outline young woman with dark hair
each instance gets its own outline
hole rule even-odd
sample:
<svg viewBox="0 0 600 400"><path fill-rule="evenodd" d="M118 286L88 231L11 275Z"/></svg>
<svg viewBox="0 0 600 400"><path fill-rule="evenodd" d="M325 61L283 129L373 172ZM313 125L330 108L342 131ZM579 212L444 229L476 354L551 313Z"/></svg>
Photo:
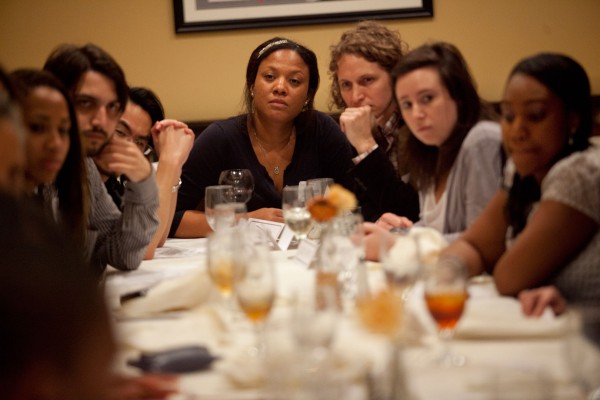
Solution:
<svg viewBox="0 0 600 400"><path fill-rule="evenodd" d="M457 48L449 43L437 42L420 46L404 56L391 73L394 90L401 114L407 126L401 139L401 153L409 174L409 180L419 192L420 204L419 225L435 228L449 240L457 238L481 213L500 185L503 159L499 124L493 120L495 116L490 107L480 99L466 62ZM406 219L392 214L384 214L378 223L385 228L410 226Z"/></svg>
<svg viewBox="0 0 600 400"><path fill-rule="evenodd" d="M589 139L592 128L590 86L586 71L572 58L560 54L542 53L524 59L515 66L509 76L501 103L501 120L504 145L510 158L506 167L503 189L499 191L479 218L446 252L465 258L472 275L486 270L493 274L498 291L505 295L516 295L523 290L553 284L570 303L597 303L600 299L600 275L598 268L600 255L600 149L589 145Z"/></svg>
<svg viewBox="0 0 600 400"><path fill-rule="evenodd" d="M314 178L329 177L342 184L347 178L346 172L352 167L353 149L335 121L330 117L313 109L314 96L320 83L316 55L307 48L289 39L274 37L261 44L252 52L247 65L244 93L246 113L210 125L197 139L182 172L182 186L179 193L177 208L170 235L180 237L195 237L204 236L211 232L203 212L204 191L206 186L217 184L220 172L227 169L244 168L251 170L255 181L254 193L247 204L250 217L282 222L281 193L285 185L296 185L299 181Z"/></svg>
<svg viewBox="0 0 600 400"><path fill-rule="evenodd" d="M22 111L27 134L25 142L26 165L25 170L26 191L31 194L37 193L47 198L49 211L53 212L50 199L56 196L57 202L58 219L74 240L83 241L86 235L89 212L89 194L87 182L86 165L74 110L69 95L61 82L49 72L23 68L12 73L17 87L21 92Z"/></svg>

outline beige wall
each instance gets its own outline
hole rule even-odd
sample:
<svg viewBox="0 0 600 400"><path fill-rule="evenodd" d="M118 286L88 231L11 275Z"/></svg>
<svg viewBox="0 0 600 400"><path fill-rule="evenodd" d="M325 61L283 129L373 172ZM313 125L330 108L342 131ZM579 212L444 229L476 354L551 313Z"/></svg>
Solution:
<svg viewBox="0 0 600 400"><path fill-rule="evenodd" d="M275 35L283 35L301 42L315 51L319 57L322 82L316 101L317 108L326 110L329 83L327 73L328 49L351 24L305 26L253 30L209 32L175 35L171 0L0 0L0 62L7 69L22 67L40 67L53 47L62 42L94 42L109 51L123 67L131 85L144 85L154 89L162 99L169 116L183 120L221 118L238 113L247 58L252 50L261 42ZM499 100L505 79L511 67L519 58L542 50L564 52L576 58L588 70L594 94L600 93L600 0L434 0L435 18L383 21L389 27L398 29L412 48L431 39L451 41L462 50L471 67L479 86L481 95L490 100Z"/></svg>

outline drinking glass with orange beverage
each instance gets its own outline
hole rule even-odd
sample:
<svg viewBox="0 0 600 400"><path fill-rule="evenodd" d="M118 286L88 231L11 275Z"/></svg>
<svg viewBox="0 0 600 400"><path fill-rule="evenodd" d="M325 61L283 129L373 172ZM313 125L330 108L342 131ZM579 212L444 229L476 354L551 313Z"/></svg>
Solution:
<svg viewBox="0 0 600 400"><path fill-rule="evenodd" d="M453 337L456 326L462 315L468 298L467 285L467 269L461 259L444 256L439 259L437 263L426 270L424 285L425 291L425 301L429 312L437 324L439 335L443 345L443 352L437 361L443 366L463 366L467 360L463 355L455 354L450 351L449 343Z"/></svg>
<svg viewBox="0 0 600 400"><path fill-rule="evenodd" d="M276 281L273 263L270 256L266 237L259 232L246 232L246 236L240 238L236 258L236 262L233 277L233 283L236 299L241 310L253 325L255 338L255 343L251 349L251 355L260 357L264 356L265 352L263 333L263 328L274 302L276 291Z"/></svg>
<svg viewBox="0 0 600 400"><path fill-rule="evenodd" d="M215 287L218 291L224 307L224 318L226 323L230 323L233 318L235 310L235 306L232 295L233 289L233 278L235 263L234 256L238 240L234 229L216 231L208 237L207 246L207 267L209 275Z"/></svg>

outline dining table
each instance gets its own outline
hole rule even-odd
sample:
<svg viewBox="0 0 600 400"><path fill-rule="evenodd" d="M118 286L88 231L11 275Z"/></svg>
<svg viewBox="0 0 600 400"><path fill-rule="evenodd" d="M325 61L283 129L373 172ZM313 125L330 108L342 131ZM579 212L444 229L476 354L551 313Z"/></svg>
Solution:
<svg viewBox="0 0 600 400"><path fill-rule="evenodd" d="M110 270L106 275L105 290L119 348L114 367L123 374L137 375L142 372L130 363L144 354L154 354L188 346L202 346L216 359L206 368L178 374L178 391L171 399L231 399L347 399L351 400L400 399L586 399L600 376L599 351L581 335L576 315L569 313L556 317L549 311L539 318L528 318L522 314L518 299L498 295L491 277L484 276L471 279L468 286L469 298L450 344L451 351L464 356L465 364L445 366L435 362L441 346L436 327L425 305L422 282L418 282L397 301L401 304L400 326L393 334L374 331L365 323L356 307L346 307L339 313L332 342L312 355L316 358L305 364L306 349L299 347L294 332L293 299L296 293L315 291L315 270L310 263L303 262L296 249L270 251L276 275L276 296L272 309L260 335L267 354L251 354L251 345L258 338L249 321L237 310L219 295L207 270L207 239L168 239L152 260L143 261L137 270L128 272ZM369 296L384 291L388 283L382 265L374 262L362 262Z"/></svg>

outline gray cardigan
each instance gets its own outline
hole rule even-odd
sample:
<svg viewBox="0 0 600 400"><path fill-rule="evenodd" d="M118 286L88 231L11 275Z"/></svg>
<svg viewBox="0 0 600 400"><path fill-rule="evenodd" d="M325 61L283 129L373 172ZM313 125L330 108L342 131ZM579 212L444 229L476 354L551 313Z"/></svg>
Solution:
<svg viewBox="0 0 600 400"><path fill-rule="evenodd" d="M460 150L449 174L447 185L447 201L444 219L443 233L448 242L456 239L481 213L501 185L502 173L501 129L498 123L490 121L480 121L469 131L462 144Z"/></svg>

